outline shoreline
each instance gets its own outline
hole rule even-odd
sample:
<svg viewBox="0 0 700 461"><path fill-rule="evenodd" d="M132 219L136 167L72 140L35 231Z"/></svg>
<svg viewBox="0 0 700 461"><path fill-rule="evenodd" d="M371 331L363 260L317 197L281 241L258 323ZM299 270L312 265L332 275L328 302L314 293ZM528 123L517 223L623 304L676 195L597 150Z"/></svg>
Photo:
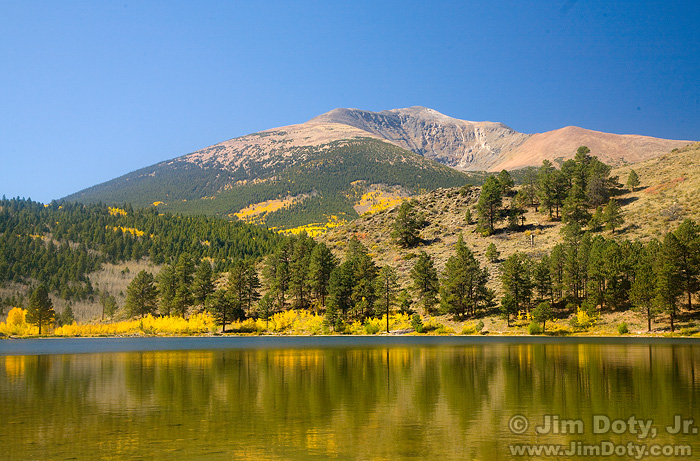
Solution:
<svg viewBox="0 0 700 461"><path fill-rule="evenodd" d="M700 338L694 337L647 336L568 336L490 335L436 335L432 336L418 335L215 335L193 335L189 336L127 336L91 337L47 337L17 338L0 342L0 356L27 355L49 355L163 351L247 349L296 349L398 347L452 347L482 345L532 345L550 344L573 345L583 344L652 346L663 345L700 346Z"/></svg>

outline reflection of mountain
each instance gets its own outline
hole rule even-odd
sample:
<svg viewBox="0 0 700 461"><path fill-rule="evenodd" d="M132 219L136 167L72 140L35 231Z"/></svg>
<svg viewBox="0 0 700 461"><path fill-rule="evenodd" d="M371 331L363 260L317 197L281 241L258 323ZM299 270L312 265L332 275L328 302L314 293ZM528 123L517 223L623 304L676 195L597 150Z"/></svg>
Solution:
<svg viewBox="0 0 700 461"><path fill-rule="evenodd" d="M421 457L495 459L509 458L506 443L527 443L534 432L517 437L508 432L508 419L515 414L524 414L535 425L545 413L584 420L588 432L592 415L602 413L611 418L653 418L656 425L672 424L674 414L697 414L696 394L700 356L694 346L624 346L569 344L500 344L457 347L275 349L29 356L6 356L0 362L0 410L7 422L22 421L21 427L0 435L5 450L20 459L41 459L89 453L91 458L109 457L176 458L198 459L206 456L303 458L314 457L396 458L408 453ZM539 436L540 443L568 443L575 436ZM603 441L608 435L595 436L586 431L586 443ZM695 439L674 436L672 443L697 443ZM655 444L672 442L661 430Z"/></svg>

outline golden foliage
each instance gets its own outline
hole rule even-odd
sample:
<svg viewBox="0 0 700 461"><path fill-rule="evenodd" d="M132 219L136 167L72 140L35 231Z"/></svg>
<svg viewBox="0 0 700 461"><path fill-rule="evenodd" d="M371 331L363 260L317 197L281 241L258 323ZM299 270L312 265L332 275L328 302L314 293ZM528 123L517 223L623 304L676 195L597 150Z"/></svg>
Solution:
<svg viewBox="0 0 700 461"><path fill-rule="evenodd" d="M367 215L395 207L397 205L409 198L387 193L382 190L373 190L363 194L360 199L355 205L355 206L364 210L363 215Z"/></svg>
<svg viewBox="0 0 700 461"><path fill-rule="evenodd" d="M297 235L303 232L312 237L325 233L328 230L346 224L347 220L334 215L327 216L328 220L326 223L313 223L289 229L283 229L278 232L288 235L292 234Z"/></svg>
<svg viewBox="0 0 700 461"><path fill-rule="evenodd" d="M112 229L116 232L119 228L124 233L129 233L137 237L140 237L146 234L144 231L141 231L135 228L131 228L119 226L113 226ZM108 230L111 226L105 226Z"/></svg>
<svg viewBox="0 0 700 461"><path fill-rule="evenodd" d="M214 319L207 313L193 315L186 319L181 317L168 316L162 317L155 317L148 315L140 319L130 320L105 324L79 324L75 322L55 329L54 335L59 336L109 336L132 335L188 335L208 333L216 330Z"/></svg>
<svg viewBox="0 0 700 461"><path fill-rule="evenodd" d="M36 326L28 324L26 321L26 317L27 311L17 307L12 308L9 312L5 323L0 323L0 333L1 333L7 336L25 336L38 334L38 329Z"/></svg>
<svg viewBox="0 0 700 461"><path fill-rule="evenodd" d="M108 207L109 214L113 216L126 216L127 214L128 213L124 210L116 207Z"/></svg>

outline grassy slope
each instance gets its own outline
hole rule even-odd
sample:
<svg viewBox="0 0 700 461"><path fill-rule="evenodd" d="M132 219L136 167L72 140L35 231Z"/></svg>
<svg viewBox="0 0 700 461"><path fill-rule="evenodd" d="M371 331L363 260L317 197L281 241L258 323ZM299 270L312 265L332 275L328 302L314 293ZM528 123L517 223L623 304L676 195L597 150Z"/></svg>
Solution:
<svg viewBox="0 0 700 461"><path fill-rule="evenodd" d="M499 265L487 261L485 253L489 244L494 243L501 254L500 261L516 251L525 252L536 259L562 241L560 231L562 224L556 221L549 221L548 217L531 209L526 212L525 228L518 232L506 231L504 222L500 223L501 231L487 238L475 232L475 224L467 225L464 220L465 211L470 208L475 219L479 188L474 188L467 196L461 196L458 189L440 189L415 198L416 211L424 214L429 224L421 232L422 242L418 247L410 250L401 249L391 241L390 234L396 208L360 218L344 226L339 227L318 238L328 243L341 258L350 233L355 234L370 251L379 265L389 264L397 268L402 286L407 287L410 283L410 271L416 259L410 256L424 250L434 258L438 272L442 272L460 233L481 264L487 266L491 274L490 287L500 290ZM619 197L626 222L623 229L613 236L620 239L638 239L663 238L663 233L675 229L683 218L700 219L700 143L633 166L643 185L633 193L626 192ZM604 315L600 322L599 331L616 334L616 325L625 320L632 331L646 331L646 325L632 312ZM490 331L507 331L505 322L490 314L486 323ZM675 203L683 212L672 221L665 213ZM613 171L613 175L619 175L621 183L626 181L630 167L622 167ZM454 325L457 332L461 331L462 323ZM665 327L666 318L661 318L661 328ZM608 232L602 232L607 238L614 237ZM446 318L442 318L447 324L453 323ZM531 246L531 234L535 236Z"/></svg>

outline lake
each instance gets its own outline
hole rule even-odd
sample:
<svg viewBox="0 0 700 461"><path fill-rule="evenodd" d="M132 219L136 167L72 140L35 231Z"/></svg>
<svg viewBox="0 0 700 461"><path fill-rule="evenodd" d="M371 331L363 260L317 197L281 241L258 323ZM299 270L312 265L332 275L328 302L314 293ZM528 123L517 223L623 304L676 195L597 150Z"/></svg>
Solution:
<svg viewBox="0 0 700 461"><path fill-rule="evenodd" d="M2 459L485 459L558 459L635 458L642 449L662 455L659 459L683 455L700 457L700 342L638 338L536 338L521 338L447 337L216 337L210 338L37 339L0 341L0 446Z"/></svg>

